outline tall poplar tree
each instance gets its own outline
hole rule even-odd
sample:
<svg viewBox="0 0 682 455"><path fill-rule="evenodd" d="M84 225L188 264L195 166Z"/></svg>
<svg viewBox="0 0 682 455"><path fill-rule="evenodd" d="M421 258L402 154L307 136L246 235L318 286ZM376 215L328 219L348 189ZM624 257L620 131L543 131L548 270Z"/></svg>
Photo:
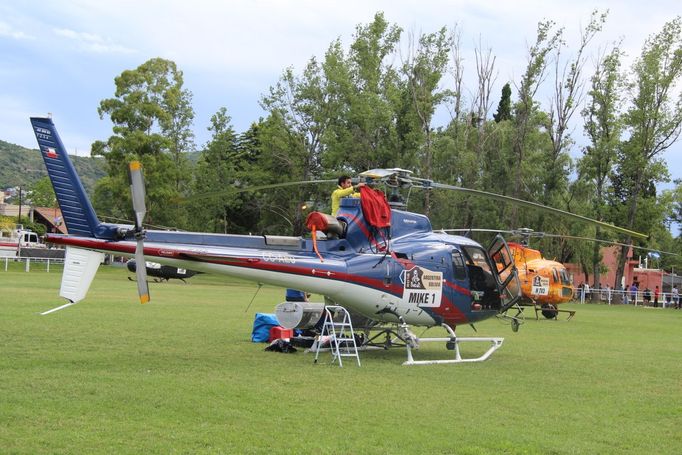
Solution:
<svg viewBox="0 0 682 455"><path fill-rule="evenodd" d="M649 232L652 226L664 215L658 212L655 202L656 193L655 183L669 179L667 169L661 158L661 154L677 141L682 130L682 94L678 85L682 77L682 21L680 16L665 24L660 32L648 38L639 57L632 68L632 79L630 85L630 106L624 117L624 124L629 136L618 155L617 168L616 209L620 212L622 222L629 228ZM620 255L615 285L619 285L622 277L628 248L623 246Z"/></svg>
<svg viewBox="0 0 682 455"><path fill-rule="evenodd" d="M607 193L610 186L610 177L620 143L623 128L621 118L622 94L624 87L624 81L621 72L621 59L622 53L619 47L614 47L610 52L599 59L596 69L591 79L591 87L588 93L588 102L582 113L584 120L584 130L590 142L583 150L583 156L578 162L579 178L591 183L595 191L591 199L591 210L594 218L603 221L606 215ZM592 268L594 275L594 283L600 283L600 244L594 243L592 254ZM601 238L601 230L597 226L596 237Z"/></svg>

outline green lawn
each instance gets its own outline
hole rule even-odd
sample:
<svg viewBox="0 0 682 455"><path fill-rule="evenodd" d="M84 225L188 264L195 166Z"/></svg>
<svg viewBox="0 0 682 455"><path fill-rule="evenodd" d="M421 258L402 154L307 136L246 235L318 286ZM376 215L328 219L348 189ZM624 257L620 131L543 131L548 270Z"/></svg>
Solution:
<svg viewBox="0 0 682 455"><path fill-rule="evenodd" d="M326 363L313 364L313 354L282 354L263 351L264 345L249 342L254 312L271 312L283 296L283 289L264 286L246 312L257 285L204 275L182 282L151 284L151 304L137 304L136 286L122 269L102 266L86 300L75 306L45 317L36 314L64 303L58 297L60 269L34 266L28 274L17 264L10 264L7 272L0 261L0 453L406 453L541 453L682 453L682 311L599 305L566 305L578 312L572 321L527 320L517 334L496 319L477 325L480 336L505 336L505 343L486 363L403 367L404 350L361 352L361 369L349 361L343 368ZM443 345L424 345L415 358L447 355ZM474 335L469 326L457 328L460 335ZM426 335L442 336L442 331L432 328Z"/></svg>

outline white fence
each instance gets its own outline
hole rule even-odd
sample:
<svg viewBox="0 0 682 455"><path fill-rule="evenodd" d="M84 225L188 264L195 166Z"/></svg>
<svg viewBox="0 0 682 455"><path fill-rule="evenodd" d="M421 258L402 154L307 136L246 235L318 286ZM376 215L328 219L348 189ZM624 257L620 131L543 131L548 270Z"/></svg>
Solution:
<svg viewBox="0 0 682 455"><path fill-rule="evenodd" d="M679 295L675 298L672 293L666 292L660 292L658 302L655 302L654 291L650 289L650 300L645 302L645 293L642 289L634 293L628 290L598 289L591 289L586 295L583 288L574 288L574 299L582 303L597 303L601 302L611 304L616 302L624 304L629 304L637 306L650 306L666 308L679 308Z"/></svg>
<svg viewBox="0 0 682 455"><path fill-rule="evenodd" d="M47 272L50 272L50 265L61 265L65 262L63 258L42 258L20 257L0 257L0 261L4 261L4 271L8 271L9 264L15 262L22 262L25 264L23 266L26 272L30 272L31 266L40 265L44 266Z"/></svg>

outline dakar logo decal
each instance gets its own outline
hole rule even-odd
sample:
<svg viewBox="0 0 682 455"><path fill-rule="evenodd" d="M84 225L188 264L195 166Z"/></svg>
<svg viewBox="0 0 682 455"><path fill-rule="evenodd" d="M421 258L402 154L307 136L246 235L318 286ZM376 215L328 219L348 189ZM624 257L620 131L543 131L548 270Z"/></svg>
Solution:
<svg viewBox="0 0 682 455"><path fill-rule="evenodd" d="M404 284L403 301L409 304L414 304L420 307L436 307L440 306L442 294L442 272L436 272L417 266L402 273L401 280Z"/></svg>
<svg viewBox="0 0 682 455"><path fill-rule="evenodd" d="M542 277L536 274L532 281L532 285L531 294L534 295L549 295L549 278Z"/></svg>

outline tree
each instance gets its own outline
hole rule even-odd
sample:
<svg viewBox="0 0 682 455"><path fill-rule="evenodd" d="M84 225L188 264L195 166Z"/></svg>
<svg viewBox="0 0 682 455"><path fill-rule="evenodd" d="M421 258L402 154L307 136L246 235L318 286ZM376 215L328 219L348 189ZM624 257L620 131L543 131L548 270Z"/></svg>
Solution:
<svg viewBox="0 0 682 455"><path fill-rule="evenodd" d="M56 196L51 183L50 178L46 176L36 181L30 188L30 199L33 205L39 207L48 207L50 208L57 207L57 203Z"/></svg>
<svg viewBox="0 0 682 455"><path fill-rule="evenodd" d="M404 64L403 69L407 82L407 89L408 103L418 122L419 138L415 148L420 151L419 155L422 174L426 178L432 178L433 152L432 148L433 136L432 119L436 109L440 104L446 101L451 94L448 90L438 89L447 68L448 58L452 45L451 38L447 33L447 28L442 28L438 32L419 36L416 48L411 49L411 53ZM428 217L430 211L429 192L425 196L425 213Z"/></svg>
<svg viewBox="0 0 682 455"><path fill-rule="evenodd" d="M620 116L622 90L624 86L623 78L620 73L622 52L617 45L610 52L599 59L595 72L591 79L591 88L588 94L588 103L581 113L584 119L584 129L590 141L583 151L583 158L578 162L579 179L591 183L595 189L593 197L591 210L597 220L604 220L607 196L613 164L616 159L623 128ZM600 283L600 245L596 242L593 246L592 259L592 269L594 273L594 283ZM596 237L601 238L601 229L597 226ZM615 289L619 284L614 284Z"/></svg>
<svg viewBox="0 0 682 455"><path fill-rule="evenodd" d="M502 121L511 119L511 88L509 83L505 83L503 87L501 92L501 96L496 113L494 115L494 120L497 124Z"/></svg>
<svg viewBox="0 0 682 455"><path fill-rule="evenodd" d="M162 107L170 115L162 117L159 124L162 134L169 139L169 146L168 150L173 162L174 181L176 195L186 195L192 177L191 166L186 154L195 150L193 127L194 111L191 105L192 99L191 92L182 89L182 73L178 72L172 76L175 82L163 95ZM188 226L187 214L184 206L175 204L167 206L171 219L175 220L175 226Z"/></svg>
<svg viewBox="0 0 682 455"><path fill-rule="evenodd" d="M406 149L401 142L398 112L401 108L403 88L400 84L398 72L390 63L389 57L393 55L403 30L385 20L383 13L377 13L371 23L357 26L347 57L343 52L338 41L325 57L324 67L331 118L325 139L325 152L323 158L325 168L332 169L337 173L352 173L377 167L413 165L414 151Z"/></svg>
<svg viewBox="0 0 682 455"><path fill-rule="evenodd" d="M227 109L222 107L210 118L211 124L207 129L212 132L212 137L203 150L197 163L193 184L193 195L190 199L190 206L195 225L203 230L225 233L232 231L233 224L230 222L234 219L229 216L230 207L235 203L235 196L224 191L235 184L236 176L235 157L237 153L236 148L236 134L231 124L231 118L227 113Z"/></svg>
<svg viewBox="0 0 682 455"><path fill-rule="evenodd" d="M98 209L104 208L112 215L120 217L130 216L131 208L127 177L127 164L136 159L143 163L147 188L147 218L150 223L162 223L175 226L184 224L184 218L180 217L174 203L178 198L184 171L177 167L182 160L174 161L172 153L179 154L180 149L188 145L191 134L186 133L194 113L189 105L192 95L182 89L183 81L182 73L172 61L156 58L144 63L134 70L127 70L115 78L116 89L115 97L101 101L98 111L101 118L108 114L113 124L113 134L106 142L96 141L92 147L93 155L102 155L107 163L108 177L97 183L94 201Z"/></svg>
<svg viewBox="0 0 682 455"><path fill-rule="evenodd" d="M542 200L545 204L554 205L558 203L557 193L561 193L565 189L570 163L570 158L566 150L572 143L567 131L570 120L583 101L583 88L584 84L582 73L585 61L584 54L589 43L601 29L606 17L606 13L599 14L595 9L586 28L582 31L578 48L574 57L565 63L562 69L561 51L563 47L560 39L555 49L555 71L554 92L551 102L547 132L550 138L552 146L546 161L545 180Z"/></svg>
<svg viewBox="0 0 682 455"><path fill-rule="evenodd" d="M669 148L679 138L682 122L682 94L677 87L682 75L682 21L680 16L665 24L660 32L648 38L639 57L633 66L629 92L631 105L623 118L629 137L619 152L617 166L616 210L627 227L647 231L660 220L663 214L658 212L655 202L655 183L668 179L667 170L660 157L661 153ZM615 284L621 283L628 247L622 247Z"/></svg>
<svg viewBox="0 0 682 455"><path fill-rule="evenodd" d="M544 77L547 64L547 56L559 43L563 32L561 28L553 32L554 22L550 21L546 21L538 23L536 42L529 50L527 66L518 89L519 99L514 107L514 121L515 131L513 143L515 173L514 180L513 197L521 198L522 188L531 186L525 171L527 156L527 149L538 149L538 147L529 147L533 130L537 131L539 125L546 124L542 115L538 116L538 106L534 99L536 93ZM512 206L511 213L511 226L518 224L517 208Z"/></svg>
<svg viewBox="0 0 682 455"><path fill-rule="evenodd" d="M672 201L673 205L672 210L670 217L670 221L678 224L682 224L682 180L678 179L674 181L675 184L675 188L672 195Z"/></svg>

